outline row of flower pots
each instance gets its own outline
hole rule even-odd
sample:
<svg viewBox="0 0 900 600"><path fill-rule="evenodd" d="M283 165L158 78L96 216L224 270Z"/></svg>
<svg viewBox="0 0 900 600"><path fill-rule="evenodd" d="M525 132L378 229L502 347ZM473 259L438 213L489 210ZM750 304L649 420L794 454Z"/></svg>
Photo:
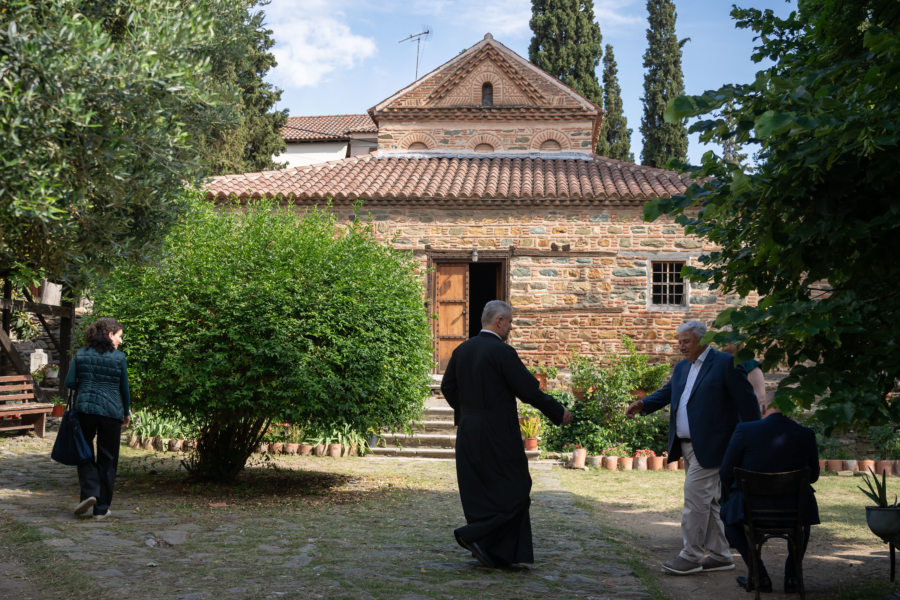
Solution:
<svg viewBox="0 0 900 600"><path fill-rule="evenodd" d="M588 466L600 469L615 471L617 470L628 471L632 470L643 471L684 470L684 458L669 463L667 457L657 456L650 457L646 456L629 457L609 456L587 456L585 449L576 449L571 455L568 466L572 468L580 469Z"/></svg>
<svg viewBox="0 0 900 600"><path fill-rule="evenodd" d="M144 437L137 435L129 434L127 438L127 445L132 448L140 448L145 450L163 452L167 451L172 452L187 452L196 447L196 441L192 440L188 440L172 439L160 437Z"/></svg>
<svg viewBox="0 0 900 600"><path fill-rule="evenodd" d="M306 444L290 443L261 443L257 449L258 453L266 454L307 455L339 457L351 455L356 455L357 447L352 447L345 448L343 444L335 443L327 445L321 444L315 446ZM143 437L135 435L129 435L127 439L128 446L132 448L140 448L148 451L169 452L187 452L196 447L196 440L181 440L158 437Z"/></svg>
<svg viewBox="0 0 900 600"><path fill-rule="evenodd" d="M887 476L900 476L900 460L843 459L824 459L819 461L820 465L820 471L824 472L827 471L833 472L846 471L868 473L874 472L879 475L885 474Z"/></svg>

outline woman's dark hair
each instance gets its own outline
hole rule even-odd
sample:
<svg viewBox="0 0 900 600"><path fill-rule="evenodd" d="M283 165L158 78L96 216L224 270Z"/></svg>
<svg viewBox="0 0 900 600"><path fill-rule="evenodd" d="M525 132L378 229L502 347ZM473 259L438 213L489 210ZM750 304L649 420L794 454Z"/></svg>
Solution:
<svg viewBox="0 0 900 600"><path fill-rule="evenodd" d="M85 347L92 348L101 353L109 352L114 350L109 334L113 334L123 329L123 327L115 318L103 317L87 327L86 332L86 340Z"/></svg>

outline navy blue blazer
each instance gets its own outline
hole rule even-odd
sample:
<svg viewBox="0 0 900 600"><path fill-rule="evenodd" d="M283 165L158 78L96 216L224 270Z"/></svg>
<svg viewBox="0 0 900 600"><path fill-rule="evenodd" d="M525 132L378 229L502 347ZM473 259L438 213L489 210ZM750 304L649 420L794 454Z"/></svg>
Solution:
<svg viewBox="0 0 900 600"><path fill-rule="evenodd" d="M723 523L736 524L743 521L743 495L737 490L733 472L734 466L761 473L786 472L809 467L811 482L815 482L819 475L819 466L816 439L813 431L798 424L780 413L774 413L760 421L739 424L734 431L719 472L722 484L723 498L721 512ZM804 509L805 525L820 523L813 487L809 486ZM776 501L767 505L774 508L793 500Z"/></svg>
<svg viewBox="0 0 900 600"><path fill-rule="evenodd" d="M692 389L687 408L687 412L692 444L696 459L703 468L711 468L719 466L733 431L739 421L760 420L760 412L756 397L744 371L735 367L733 355L710 348L709 352L701 367ZM670 423L668 445L669 463L681 457L681 447L676 438L676 414L691 365L690 361L682 360L675 367L669 381L659 390L643 399L644 404L642 414L649 414L670 404Z"/></svg>

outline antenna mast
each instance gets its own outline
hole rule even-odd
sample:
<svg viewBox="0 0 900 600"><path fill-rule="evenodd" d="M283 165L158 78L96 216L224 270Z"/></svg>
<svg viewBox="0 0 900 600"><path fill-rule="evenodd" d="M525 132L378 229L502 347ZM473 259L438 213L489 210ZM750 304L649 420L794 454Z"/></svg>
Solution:
<svg viewBox="0 0 900 600"><path fill-rule="evenodd" d="M427 26L423 26L423 31L418 33L409 35L408 37L398 41L400 43L415 39L417 43L416 68L415 75L415 79L418 79L420 52L420 46L423 39L427 39L431 32Z"/></svg>

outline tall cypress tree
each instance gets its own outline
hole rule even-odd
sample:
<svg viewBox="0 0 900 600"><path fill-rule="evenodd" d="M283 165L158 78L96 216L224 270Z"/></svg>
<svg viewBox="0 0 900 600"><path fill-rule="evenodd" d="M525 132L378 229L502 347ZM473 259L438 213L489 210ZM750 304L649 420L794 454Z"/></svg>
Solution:
<svg viewBox="0 0 900 600"><path fill-rule="evenodd" d="M675 33L676 14L673 0L648 0L647 5L649 27L647 31L648 48L644 55L644 66L646 70L644 82L644 111L641 124L641 132L643 137L642 164L654 167L663 167L670 158L685 160L688 142L686 129L682 123L674 124L664 122L664 112L669 101L683 94L684 89L681 62L681 48Z"/></svg>
<svg viewBox="0 0 900 600"><path fill-rule="evenodd" d="M607 43L603 59L603 107L605 112L597 147L597 154L623 161L634 162L634 156L630 149L630 138L632 131L627 125L627 121L624 113L620 87L618 82L617 67L612 46Z"/></svg>
<svg viewBox="0 0 900 600"><path fill-rule="evenodd" d="M532 17L529 24L534 33L529 48L529 60L599 106L602 105L602 95L596 72L602 56L602 36L599 25L594 21L593 0L532 0Z"/></svg>

